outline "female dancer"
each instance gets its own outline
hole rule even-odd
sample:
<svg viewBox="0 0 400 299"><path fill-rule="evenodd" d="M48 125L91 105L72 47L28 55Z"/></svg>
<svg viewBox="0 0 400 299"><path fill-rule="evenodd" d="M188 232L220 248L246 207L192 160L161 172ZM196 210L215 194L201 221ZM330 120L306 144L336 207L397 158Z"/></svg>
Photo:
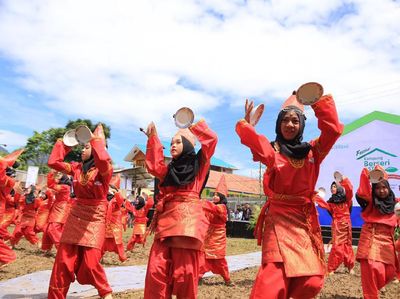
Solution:
<svg viewBox="0 0 400 299"><path fill-rule="evenodd" d="M356 198L362 209L361 215L364 221L361 232L356 258L360 262L362 287L364 298L369 299L379 298L379 290L396 277L396 271L400 271L399 264L395 251L394 236L394 230L397 224L397 221L394 209L397 200L388 182L388 177L382 167L378 166L376 168L384 173L384 178L377 183L370 183L368 169L364 168L361 173L360 178L360 184L356 194Z"/></svg>
<svg viewBox="0 0 400 299"><path fill-rule="evenodd" d="M260 245L262 241L262 263L252 290L251 298L314 298L322 288L324 279L325 270L324 253L319 223L314 202L312 201L321 163L343 130L343 125L339 122L334 102L332 96L328 95L323 96L311 106L318 120L318 126L322 134L316 139L308 143L302 141L306 118L303 111L303 107L297 101L294 93L284 104L277 118L275 131L277 135L275 141L271 143L265 136L257 134L254 127L250 123L250 115L253 104L246 101L245 112L245 119L240 120L236 126L236 131L240 138L242 143L251 149L254 161L260 161L268 167L264 179L264 191L268 196L268 200L261 211L255 231Z"/></svg>
<svg viewBox="0 0 400 299"><path fill-rule="evenodd" d="M145 283L144 298L170 298L175 295L179 298L197 298L200 250L203 245L208 223L203 211L199 196L203 188L210 165L210 159L214 152L217 142L217 135L207 127L207 123L203 120L185 130L181 130L172 138L170 151L173 160L167 165L163 154L163 147L158 137L154 123L150 123L146 133L148 137L146 156L146 166L149 172L160 180L160 196L156 207L157 211L153 221L155 236L149 257ZM194 148L195 139L191 132L197 137L201 144L201 150L196 154Z"/></svg>
<svg viewBox="0 0 400 299"><path fill-rule="evenodd" d="M82 163L70 163L64 162L65 156L70 152L71 148L63 144L61 140L57 141L49 158L48 164L51 168L69 175L73 176L73 186L76 198L65 224L51 275L48 294L48 298L66 298L70 284L76 279L80 284L91 284L97 289L100 297L112 298L112 291L109 285L103 268L100 262L102 255L101 250L105 236L105 227L107 207L107 201L106 197L109 189L109 184L113 171L111 159L106 150L102 126L98 125L89 143L85 144L82 150Z"/></svg>
<svg viewBox="0 0 400 299"><path fill-rule="evenodd" d="M213 197L213 202L205 201L203 208L210 223L204 244L204 252L202 255L202 262L200 268L200 274L199 278L201 279L206 272L211 271L212 273L222 275L226 285L231 286L235 285L231 282L230 278L228 266L225 256L226 256L226 232L227 210L226 206L227 202L226 198L228 191L224 175L222 175Z"/></svg>
<svg viewBox="0 0 400 299"><path fill-rule="evenodd" d="M133 215L134 215L134 219L133 230L131 238L128 243L127 248L129 251L133 250L136 243L145 246L145 237L147 226L147 222L148 220L147 215L150 208L154 205L154 201L152 197L142 194L144 195L138 197L134 206L129 205L131 209L130 210ZM147 200L145 199L147 196Z"/></svg>
<svg viewBox="0 0 400 299"><path fill-rule="evenodd" d="M349 270L350 274L354 274L354 265L355 259L352 244L352 228L350 216L350 212L352 205L353 187L350 181L347 177L343 177L339 184L334 181L331 185L331 191L332 195L330 199L326 202L318 197L315 198L319 206L329 211L333 219L332 226L332 246L328 260L328 274L333 274L342 262Z"/></svg>
<svg viewBox="0 0 400 299"><path fill-rule="evenodd" d="M68 216L70 212L71 206L70 192L71 188L72 182L68 175L59 173L58 175L52 170L47 177L47 185L49 189L53 190L55 196L55 200L51 208L48 220L48 223L43 234L42 241L42 250L50 250L54 244L56 248L58 248L65 223Z"/></svg>

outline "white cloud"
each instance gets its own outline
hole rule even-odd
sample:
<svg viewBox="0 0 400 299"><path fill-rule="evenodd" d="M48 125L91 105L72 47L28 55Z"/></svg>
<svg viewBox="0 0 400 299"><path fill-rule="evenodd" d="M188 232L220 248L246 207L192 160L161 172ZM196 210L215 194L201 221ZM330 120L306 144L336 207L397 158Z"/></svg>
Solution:
<svg viewBox="0 0 400 299"><path fill-rule="evenodd" d="M268 102L285 99L300 83L315 80L321 82L327 91L337 95L338 108L343 115L361 115L372 110L379 110L400 113L400 105L394 106L392 100L400 95L400 72L398 56L400 49L399 3L394 1L299 1L198 1L180 0L146 1L20 1L2 1L0 12L0 52L17 63L16 71L21 75L19 82L26 89L46 95L49 99L46 105L72 116L91 116L121 127L131 128L146 125L150 120L171 125L159 128L160 133L168 136L173 129L171 117L178 107L186 105L193 108L199 116L223 104L222 98L227 95L237 100L232 105L241 104L244 97L259 97ZM342 18L334 17L338 10L351 12Z"/></svg>
<svg viewBox="0 0 400 299"><path fill-rule="evenodd" d="M6 130L0 130L0 145L4 146L5 143L6 145L6 149L10 150L10 147L18 147L23 146L25 145L28 138L27 136L10 131Z"/></svg>

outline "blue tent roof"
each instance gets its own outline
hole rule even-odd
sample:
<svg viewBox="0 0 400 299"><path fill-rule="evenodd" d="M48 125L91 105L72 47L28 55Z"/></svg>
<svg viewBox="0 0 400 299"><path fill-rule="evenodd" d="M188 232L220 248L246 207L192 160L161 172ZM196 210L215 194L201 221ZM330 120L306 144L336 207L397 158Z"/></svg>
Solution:
<svg viewBox="0 0 400 299"><path fill-rule="evenodd" d="M219 167L227 168L232 169L238 169L233 165L228 163L220 159L213 156L211 159L211 165ZM163 153L165 157L171 157L170 152L169 153L170 144L167 142L162 142L164 149ZM134 145L137 146L144 154L146 151L146 145L142 144L138 144Z"/></svg>

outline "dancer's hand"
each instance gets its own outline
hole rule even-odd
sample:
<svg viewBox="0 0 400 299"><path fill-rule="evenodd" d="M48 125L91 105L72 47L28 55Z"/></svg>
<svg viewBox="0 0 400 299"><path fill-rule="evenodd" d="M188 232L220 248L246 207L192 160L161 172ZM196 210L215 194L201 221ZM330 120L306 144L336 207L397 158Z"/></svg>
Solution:
<svg viewBox="0 0 400 299"><path fill-rule="evenodd" d="M151 122L148 126L146 130L146 134L148 138L149 137L154 134L154 135L158 135L157 134L156 128L154 122Z"/></svg>
<svg viewBox="0 0 400 299"><path fill-rule="evenodd" d="M246 99L245 106L245 114L244 118L250 125L250 117L253 107L254 109L254 105L253 101L248 101L250 100Z"/></svg>

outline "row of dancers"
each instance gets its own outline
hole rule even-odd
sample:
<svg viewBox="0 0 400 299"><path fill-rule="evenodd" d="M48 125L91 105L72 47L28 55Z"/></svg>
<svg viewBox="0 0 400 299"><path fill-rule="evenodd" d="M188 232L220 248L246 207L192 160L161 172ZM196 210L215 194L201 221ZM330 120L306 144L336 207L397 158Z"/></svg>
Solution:
<svg viewBox="0 0 400 299"><path fill-rule="evenodd" d="M343 126L339 121L332 95L324 95L311 105L317 119L321 135L310 142L302 142L306 118L303 106L298 102L294 93L284 103L276 121L276 139L271 142L263 135L256 132L254 123L251 119L253 104L246 101L244 118L238 121L235 128L242 144L250 149L254 160L267 166L263 180L264 192L268 199L262 209L255 228L257 243L262 246L262 261L249 298L314 298L322 289L326 272L334 272L337 263L344 261L345 251L351 255L348 240L344 236L351 231L348 209L350 200L346 196L335 202L339 194L326 203L317 196L315 189L321 163L343 131ZM170 149L172 160L166 164L163 149L154 123L150 123L145 132L147 136L146 163L147 171L160 180L154 215L148 231L155 234L149 257L145 281L144 298L197 298L198 280L204 271L209 270L222 275L228 285L232 285L225 258L226 238L225 224L226 218L226 192L218 192L212 202L201 200L200 196L207 180L211 159L217 144L217 136L203 119L186 129L181 129L172 137ZM48 161L49 168L71 176L76 198L64 225L49 284L48 298L66 298L70 284L76 279L80 284L90 284L96 287L101 298L112 298L112 292L101 263L102 250L107 234L106 220L112 212L107 201L113 174L111 159L107 152L103 130L98 127L82 150L82 163L63 161L71 149L60 140L56 142ZM356 257L361 266L361 279L364 298L378 298L380 288L393 279L400 270L398 258L395 251L394 230L398 223L395 211L396 199L385 176L377 183L370 182L368 169L363 169L356 197L362 208L363 225ZM326 265L320 227L315 202L330 210L334 218L332 258L328 259L328 271ZM11 191L8 178L2 186L2 193L7 194ZM348 189L346 193L350 198L350 183L344 179L341 184ZM346 265L351 272L355 263L345 261ZM195 148L196 139L202 148L196 153ZM206 247L211 248L205 255ZM341 240L346 240L346 248Z"/></svg>

